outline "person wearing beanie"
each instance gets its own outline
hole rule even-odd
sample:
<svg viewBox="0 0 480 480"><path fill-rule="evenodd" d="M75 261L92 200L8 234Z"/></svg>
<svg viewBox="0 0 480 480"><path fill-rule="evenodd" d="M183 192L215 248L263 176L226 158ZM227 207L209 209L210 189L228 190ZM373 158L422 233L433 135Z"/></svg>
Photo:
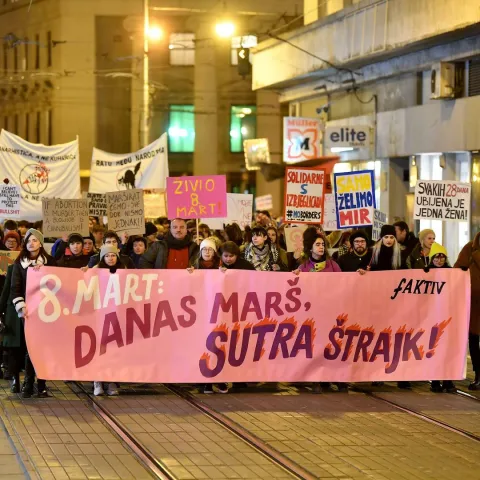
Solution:
<svg viewBox="0 0 480 480"><path fill-rule="evenodd" d="M240 248L234 241L227 241L222 245L220 249L221 257L221 264L220 269L224 272L227 270L247 270L254 271L255 269L253 265L241 257L241 253Z"/></svg>
<svg viewBox="0 0 480 480"><path fill-rule="evenodd" d="M373 247L372 258L367 270L359 270L359 273L363 275L368 271L387 271L405 268L405 265L403 264L400 246L396 239L395 228L393 225L383 225L381 229L380 238ZM406 389L411 388L411 383L407 381L399 381L397 384L399 388ZM383 385L383 382L373 382L373 386Z"/></svg>
<svg viewBox="0 0 480 480"><path fill-rule="evenodd" d="M151 222L146 222L145 225L145 237L147 240L147 247L151 245L153 243L157 241L158 231L156 226Z"/></svg>
<svg viewBox="0 0 480 480"><path fill-rule="evenodd" d="M4 243L6 248L11 251L20 251L21 249L21 241L20 236L17 232L13 231L9 231L5 236L4 239Z"/></svg>
<svg viewBox="0 0 480 480"><path fill-rule="evenodd" d="M199 248L198 244L193 241L188 233L185 219L177 218L171 222L169 231L163 240L152 243L140 260L140 268L147 269L183 269L187 268L197 260L198 256Z"/></svg>
<svg viewBox="0 0 480 480"><path fill-rule="evenodd" d="M112 274L116 272L119 269L129 268L121 261L120 251L117 245L105 243L102 247L98 256L99 260L98 264L93 267L96 268L100 268L109 269ZM106 394L109 396L117 396L119 393L117 384L113 382L108 383L106 382L96 380L94 383L94 396L100 396Z"/></svg>
<svg viewBox="0 0 480 480"><path fill-rule="evenodd" d="M200 245L200 251L197 259L192 266L187 269L190 273L193 273L195 269L204 270L215 270L219 268L220 264L220 259L217 253L217 245L213 237L210 237L203 240ZM214 393L213 384L204 384L202 387L202 393L206 394L210 394ZM221 383L216 385L220 393L228 393L228 385L225 383Z"/></svg>
<svg viewBox="0 0 480 480"><path fill-rule="evenodd" d="M480 391L480 232L478 232L472 241L468 242L462 249L453 267L469 271L471 284L471 304L468 342L469 344L469 351L475 376L474 380L469 385L469 390Z"/></svg>
<svg viewBox="0 0 480 480"><path fill-rule="evenodd" d="M28 313L25 298L27 278L27 273L30 268L39 268L43 265L56 266L56 262L45 250L43 246L44 240L43 234L38 230L31 228L26 232L22 248L19 255L15 261L12 272L12 277L10 294L9 299L13 304L17 313L18 318L17 329L20 333L22 345L26 345L25 342L23 328L23 321ZM25 356L25 376L23 385L21 390L23 398L29 398L34 394L35 371L27 350ZM37 391L39 397L47 397L46 381L41 379L37 379Z"/></svg>
<svg viewBox="0 0 480 480"><path fill-rule="evenodd" d="M244 254L244 259L251 263L257 271L287 271L287 266L281 261L279 252L275 244L271 244L266 229L261 226L257 226L252 229L252 241L245 247Z"/></svg>
<svg viewBox="0 0 480 480"><path fill-rule="evenodd" d="M430 261L429 258L430 254L430 250L432 246L435 241L435 234L433 230L429 229L425 229L419 232L419 244L414 248L412 252L408 257L406 262L408 268L413 269L423 269L429 266Z"/></svg>
<svg viewBox="0 0 480 480"><path fill-rule="evenodd" d="M77 233L73 233L68 236L67 242L67 248L64 254L57 262L57 267L70 268L81 268L87 266L90 258L89 256L84 254L83 250L84 244L84 240L81 234Z"/></svg>
<svg viewBox="0 0 480 480"><path fill-rule="evenodd" d="M112 231L107 231L104 236L102 249L104 245L109 245L117 247L120 251L121 245L120 239L116 232ZM135 268L134 264L130 257L121 253L121 250L120 253L119 258L124 268L131 269ZM88 264L88 268L92 268L97 265L101 261L100 255L99 253L91 256Z"/></svg>
<svg viewBox="0 0 480 480"><path fill-rule="evenodd" d="M357 230L352 232L349 238L351 248L350 252L343 255L338 258L338 264L342 272L357 272L360 270L366 270L371 261L372 255L372 251L369 247L369 240L367 234L361 230Z"/></svg>
<svg viewBox="0 0 480 480"><path fill-rule="evenodd" d="M213 237L205 238L201 243L198 257L193 263L188 270L192 273L194 269L218 269L220 265L220 258L217 252L217 245Z"/></svg>

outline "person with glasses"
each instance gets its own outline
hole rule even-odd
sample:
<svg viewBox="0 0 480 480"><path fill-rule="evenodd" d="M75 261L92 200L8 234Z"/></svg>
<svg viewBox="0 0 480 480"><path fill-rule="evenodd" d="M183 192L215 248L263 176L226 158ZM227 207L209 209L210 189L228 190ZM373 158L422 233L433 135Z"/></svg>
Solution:
<svg viewBox="0 0 480 480"><path fill-rule="evenodd" d="M351 233L349 240L351 247L349 252L339 257L337 262L343 273L344 272L357 272L361 269L366 270L371 261L372 255L372 251L369 247L369 240L365 232L361 230L358 230Z"/></svg>

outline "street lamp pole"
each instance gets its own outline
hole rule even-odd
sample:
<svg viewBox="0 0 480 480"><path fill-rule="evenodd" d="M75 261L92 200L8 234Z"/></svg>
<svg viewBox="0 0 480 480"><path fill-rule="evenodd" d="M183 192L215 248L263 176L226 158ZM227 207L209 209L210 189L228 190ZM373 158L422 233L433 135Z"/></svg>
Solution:
<svg viewBox="0 0 480 480"><path fill-rule="evenodd" d="M143 96L141 122L141 149L149 144L149 131L150 109L149 80L149 0L143 0L144 19L143 40L143 48L144 52L143 57Z"/></svg>

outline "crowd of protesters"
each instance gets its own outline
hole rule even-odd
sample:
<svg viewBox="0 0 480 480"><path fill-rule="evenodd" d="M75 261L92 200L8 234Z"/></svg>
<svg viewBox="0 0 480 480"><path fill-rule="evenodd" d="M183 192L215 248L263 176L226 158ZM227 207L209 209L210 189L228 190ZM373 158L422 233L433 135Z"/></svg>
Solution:
<svg viewBox="0 0 480 480"><path fill-rule="evenodd" d="M107 230L96 217L89 218L90 233L87 237L74 232L60 239L51 239L51 253L47 253L41 223L5 221L0 232L0 249L19 253L16 259L0 277L1 377L11 380L11 391L29 399L35 393L40 397L49 396L45 380L35 378L35 369L29 357L24 335L24 322L28 314L28 305L25 298L27 272L30 268L39 269L44 265L87 270L91 268L104 268L114 272L118 269L187 269L190 273L197 269L244 270L278 272L292 272L297 275L307 272L356 272L362 276L371 271L385 271L403 269L451 268L452 264L444 247L435 242L435 231L428 229L420 231L417 239L404 221L382 227L379 240L373 243L365 230L325 232L320 225L308 227L303 234L303 251L300 255L287 252L284 233L285 225L278 226L267 211L256 212L252 228L246 226L244 231L236 224L226 225L222 231L213 231L205 224L178 218L171 221L164 217L146 223L144 236L120 237L116 232ZM475 378L469 386L470 390L480 390L480 232L473 241L465 245L453 267L469 269L471 277L471 314L468 342ZM100 380L94 382L94 395L118 395L118 384L112 383L106 384ZM432 392L455 392L455 386L451 380L431 381ZM316 383L311 389L315 394L331 388L331 383ZM201 385L202 393L214 393L213 384ZM228 393L228 384L216 384L216 390L221 393ZM398 388L412 388L409 381L398 382ZM346 383L336 383L338 391L348 390ZM23 384L19 381L22 370L24 374Z"/></svg>

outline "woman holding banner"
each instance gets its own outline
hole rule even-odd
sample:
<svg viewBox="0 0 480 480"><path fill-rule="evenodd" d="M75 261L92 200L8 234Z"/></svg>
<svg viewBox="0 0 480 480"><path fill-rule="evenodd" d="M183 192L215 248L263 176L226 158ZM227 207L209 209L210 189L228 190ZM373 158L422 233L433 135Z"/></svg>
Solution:
<svg viewBox="0 0 480 480"><path fill-rule="evenodd" d="M340 268L336 262L330 258L328 251L328 242L324 233L319 233L316 227L308 227L303 234L303 262L298 269L294 270L294 274L298 275L302 272L315 272L319 273L326 272L341 272ZM329 389L331 385L329 382L313 383L312 390L313 393L322 393L322 389ZM347 384L340 382L336 383L338 390L344 392L348 390Z"/></svg>
<svg viewBox="0 0 480 480"><path fill-rule="evenodd" d="M205 239L201 242L199 256L192 266L187 269L190 273L193 273L195 269L206 270L215 270L219 268L220 264L220 259L217 253L217 245L213 236ZM202 387L202 393L207 394L213 394L214 392L212 384L204 384ZM228 393L228 385L225 383L219 383L217 386L219 393Z"/></svg>
<svg viewBox="0 0 480 480"><path fill-rule="evenodd" d="M120 259L120 251L116 245L104 244L100 251L100 262L92 268L103 268L110 269L110 273L115 273L117 269L124 269L128 268ZM105 395L105 389L108 396L118 396L119 394L117 384L113 382L108 383L100 381L94 381L94 395L98 396Z"/></svg>
<svg viewBox="0 0 480 480"><path fill-rule="evenodd" d="M267 228L267 234L269 238L271 244L275 245L279 253L279 257L281 262L285 265L289 265L288 264L287 252L281 247L280 243L280 239L278 231L275 227L271 226Z"/></svg>
<svg viewBox="0 0 480 480"><path fill-rule="evenodd" d="M37 270L43 265L56 266L56 262L45 250L43 246L44 240L43 234L39 231L34 229L29 229L25 236L22 248L19 255L15 261L12 273L11 287L9 300L13 303L18 316L23 321L28 321L28 312L25 300L27 276L29 268L33 268ZM25 376L22 388L22 394L23 398L30 398L34 391L35 371L27 350L25 357ZM46 381L41 379L37 379L37 389L38 397L47 398Z"/></svg>

